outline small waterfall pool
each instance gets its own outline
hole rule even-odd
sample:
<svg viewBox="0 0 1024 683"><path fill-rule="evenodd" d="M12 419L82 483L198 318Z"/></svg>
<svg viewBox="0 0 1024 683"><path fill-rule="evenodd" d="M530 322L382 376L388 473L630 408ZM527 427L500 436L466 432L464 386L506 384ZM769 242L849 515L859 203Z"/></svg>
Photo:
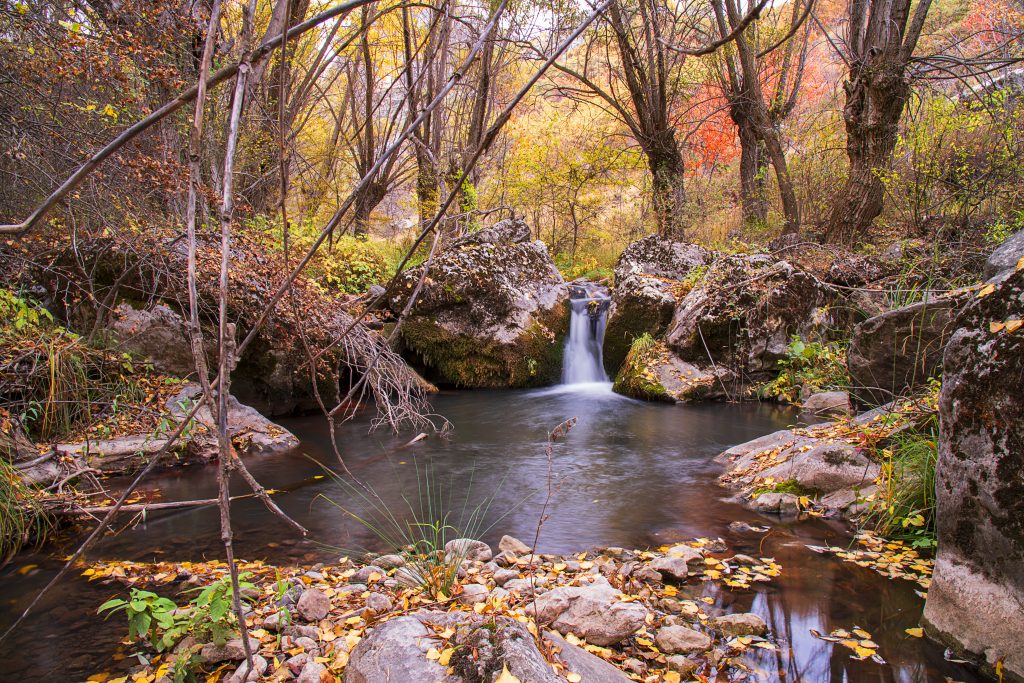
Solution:
<svg viewBox="0 0 1024 683"><path fill-rule="evenodd" d="M565 344L562 379L563 385L609 384L609 378L604 368L602 352L607 315L610 300L607 288L591 283L572 283L570 287L570 328Z"/></svg>
<svg viewBox="0 0 1024 683"><path fill-rule="evenodd" d="M547 509L538 550L565 554L599 546L646 547L701 537L722 537L737 552L776 558L783 568L779 579L746 591L728 591L707 583L704 599L717 609L758 612L768 623L780 648L773 652L752 652L748 663L755 679L775 683L839 681L850 683L977 682L971 670L943 660L942 647L904 632L918 625L923 603L911 583L884 579L870 570L809 551L805 545L846 545L850 535L843 525L825 520L796 521L761 515L737 504L716 480L721 469L714 456L729 447L790 425L796 416L792 409L769 403L674 405L642 402L614 394L602 364L601 352L608 302L606 289L573 283L571 330L566 343L563 385L530 391L445 391L432 400L434 411L450 420L456 429L446 437L434 435L410 445L410 433L369 432L369 412L336 428L347 467L385 499L396 503L417 491L420 467L427 466L471 507L487 495L493 497L481 539L493 545L505 533L526 539L534 534L548 482L547 431L570 417L579 418L575 428L554 446L554 467L560 483ZM375 538L327 500L342 501L360 515L368 512L324 472L324 467L337 468L324 418L311 416L281 421L302 440L291 454L248 457L249 470L268 488L277 489L277 504L312 531L311 540L296 538L256 501L244 498L231 506L238 557L300 563L331 562L340 552L334 548L385 550ZM123 618L98 618L95 608L125 588L88 582L77 573L65 579L10 639L0 644L0 681L70 681L127 666L110 660L126 632ZM217 508L211 506L156 512L103 541L90 558L179 561L223 558ZM0 629L4 628L60 566L60 559L81 539L69 534L62 545L24 554L0 572ZM156 474L147 484L167 501L208 498L216 494L215 466L196 465ZM852 660L846 650L811 635L856 625L871 632L887 664ZM729 525L735 520L772 528L766 535L745 533ZM246 489L236 480L234 492Z"/></svg>

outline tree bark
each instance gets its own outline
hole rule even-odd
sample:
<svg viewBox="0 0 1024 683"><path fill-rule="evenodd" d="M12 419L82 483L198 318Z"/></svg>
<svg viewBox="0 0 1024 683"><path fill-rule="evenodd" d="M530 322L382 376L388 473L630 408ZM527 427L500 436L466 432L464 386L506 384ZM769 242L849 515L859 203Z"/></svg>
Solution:
<svg viewBox="0 0 1024 683"><path fill-rule="evenodd" d="M849 72L844 87L846 97L844 113L850 169L846 184L835 203L827 232L829 240L850 241L864 234L883 209L884 189L878 172L889 169L898 136L898 127L910 90L907 68L921 33L932 0L918 0L911 19L911 0L849 0L847 41Z"/></svg>
<svg viewBox="0 0 1024 683"><path fill-rule="evenodd" d="M651 140L642 145L652 177L653 207L659 235L671 239L683 239L686 230L685 208L684 161L676 143L673 129L668 129L655 141Z"/></svg>

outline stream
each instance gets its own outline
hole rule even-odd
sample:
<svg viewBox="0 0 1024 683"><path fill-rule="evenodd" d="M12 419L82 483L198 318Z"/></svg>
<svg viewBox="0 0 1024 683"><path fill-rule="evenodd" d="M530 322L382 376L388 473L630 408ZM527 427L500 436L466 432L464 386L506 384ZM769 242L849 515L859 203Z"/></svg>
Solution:
<svg viewBox="0 0 1024 683"><path fill-rule="evenodd" d="M764 617L780 649L747 661L762 681L865 682L978 681L969 669L945 661L940 646L904 633L918 624L924 602L909 582L885 579L870 570L809 551L805 545L848 545L851 537L845 524L818 519L798 521L760 515L735 502L716 480L722 468L712 458L728 447L793 424L794 410L769 403L674 405L640 402L614 394L599 361L604 308L573 304L573 338L567 344L566 384L540 390L444 392L434 398L432 409L455 427L447 436L433 435L410 444L413 433L370 432L368 412L337 428L338 441L349 470L400 514L407 500L415 505L426 476L443 496L457 526L460 512L488 500L479 537L493 546L506 533L532 543L550 484L552 492L540 533L538 552L561 554L608 546L640 548L704 537L722 537L734 552L773 557L782 565L782 576L743 592L705 584L702 590L720 609L755 612ZM340 507L362 516L373 514L373 506L325 473L338 467L323 418L316 416L281 421L302 440L299 449L283 455L250 457L246 463L259 481L276 491L277 504L311 530L311 540L301 540L253 499L238 500L232 507L237 557L283 563L327 563L359 549L387 550ZM77 574L66 578L0 648L0 681L80 681L92 674L117 668L111 657L127 631L122 614L105 622L95 611L105 599L125 593L123 586L91 583ZM223 558L217 508L207 507L155 512L103 540L91 554L92 559L191 561ZM0 574L0 627L6 628L82 538L69 533L60 545L23 553ZM194 465L159 473L146 485L167 501L211 498L217 493L213 466ZM810 632L858 627L870 632L887 664L852 660L844 647L814 638ZM549 472L547 432L572 416L579 419L569 435L552 446ZM765 534L731 531L734 520L772 528ZM232 492L243 493L246 487L236 480Z"/></svg>
<svg viewBox="0 0 1024 683"><path fill-rule="evenodd" d="M493 496L483 540L494 545L505 532L532 541L547 484L546 431L574 415L579 422L553 450L553 467L560 479L540 535L540 552L565 553L600 546L645 547L698 537L722 537L735 551L772 556L783 565L782 576L752 591L708 591L721 607L764 615L782 649L757 661L766 680L797 681L974 681L970 671L944 661L941 647L903 632L917 625L923 604L911 583L885 579L866 569L808 551L804 544L848 544L845 526L824 520L788 521L762 516L728 500L730 493L718 486L715 455L730 446L791 424L795 414L774 404L708 404L683 407L639 402L614 395L608 384L594 383L528 391L443 392L432 405L455 425L448 439L432 436L404 449L411 434L368 433L369 415L340 426L339 436L349 468L386 500L415 499L418 476L429 470L450 494L476 501ZM303 442L293 454L252 457L247 461L257 479L278 490L277 503L311 530L315 542L296 540L290 530L250 498L232 505L238 557L281 562L329 562L344 549L382 549L373 537L334 504L352 504L347 491L326 475L321 465L336 465L322 417L307 417L283 421ZM7 681L77 681L112 667L109 657L126 630L121 616L107 622L95 615L96 606L123 589L118 585L102 586L75 575L64 580L10 639L0 644L0 679ZM178 561L222 558L215 507L160 512L102 542L92 558ZM57 557L72 550L74 537L61 548L22 554L0 577L1 625L6 626L58 567ZM206 498L216 493L212 466L192 466L164 472L149 483L167 500ZM810 628L823 632L855 626L871 631L887 664L851 660L844 648L811 637ZM767 535L731 532L728 524L735 520L773 527Z"/></svg>

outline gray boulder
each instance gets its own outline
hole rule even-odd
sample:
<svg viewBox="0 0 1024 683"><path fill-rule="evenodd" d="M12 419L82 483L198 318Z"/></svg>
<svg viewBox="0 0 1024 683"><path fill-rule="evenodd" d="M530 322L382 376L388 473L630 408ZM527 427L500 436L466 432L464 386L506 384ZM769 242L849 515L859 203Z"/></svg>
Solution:
<svg viewBox="0 0 1024 683"><path fill-rule="evenodd" d="M658 630L655 641L659 649L663 652L671 654L692 654L704 652L710 648L712 643L710 636L683 625L665 626Z"/></svg>
<svg viewBox="0 0 1024 683"><path fill-rule="evenodd" d="M772 478L776 481L796 481L801 488L817 493L828 494L838 490L869 486L879 474L880 468L878 464L866 456L861 449L847 443L830 443L826 441L819 443L808 450L798 451L783 462L760 472L760 476Z"/></svg>
<svg viewBox="0 0 1024 683"><path fill-rule="evenodd" d="M492 549L485 543L474 539L464 538L460 538L447 542L444 547L445 552L448 557L453 558L459 557L463 560L486 562L490 561L493 556Z"/></svg>
<svg viewBox="0 0 1024 683"><path fill-rule="evenodd" d="M621 670L604 660L580 648L569 643L557 633L550 631L544 631L544 638L558 650L556 656L566 665L568 672L579 674L586 683L626 683L631 680Z"/></svg>
<svg viewBox="0 0 1024 683"><path fill-rule="evenodd" d="M495 237L480 241L486 230L452 244L435 258L420 293L400 332L406 348L443 382L464 387L515 387L536 386L558 382L562 365L562 341L568 329L568 288L543 243L527 241L530 232L511 227ZM389 291L389 304L394 312L401 311L422 275L422 267L408 270Z"/></svg>
<svg viewBox="0 0 1024 683"><path fill-rule="evenodd" d="M536 609L540 622L550 626L564 635L571 633L596 645L605 646L620 642L644 625L647 609L637 602L623 602L618 599L619 591L612 587L604 577L599 577L593 583L581 586L562 586L551 590L536 598Z"/></svg>
<svg viewBox="0 0 1024 683"><path fill-rule="evenodd" d="M185 320L178 312L163 304L157 304L149 309L137 309L126 303L122 303L113 309L108 318L107 331L116 343L118 348L150 360L156 369L167 374L185 377L195 374L195 365Z"/></svg>
<svg viewBox="0 0 1024 683"><path fill-rule="evenodd" d="M309 588L302 592L296 605L296 609L300 617L307 621L316 622L326 617L330 610L331 605L330 600L323 592L315 588Z"/></svg>
<svg viewBox="0 0 1024 683"><path fill-rule="evenodd" d="M990 674L1001 658L1006 680L1024 680L1024 649L1020 645L1020 635L1024 630L1024 498L1024 328L1018 327L1024 316L1024 270L1014 270L988 295L975 298L961 312L945 352L940 400L940 434L936 484L938 541L937 561L924 612L926 631L958 652L976 655Z"/></svg>
<svg viewBox="0 0 1024 683"><path fill-rule="evenodd" d="M605 334L603 354L606 367L610 374L615 374L625 359L633 339L647 333L655 337L662 335L671 321L677 298L688 285L682 283L695 269L707 264L711 255L700 246L688 243L665 240L656 235L650 235L632 243L624 250L615 267L615 281Z"/></svg>
<svg viewBox="0 0 1024 683"><path fill-rule="evenodd" d="M767 625L763 618L756 614L750 613L738 613L721 616L713 619L711 625L727 636L744 636L748 635L763 636L767 633Z"/></svg>
<svg viewBox="0 0 1024 683"><path fill-rule="evenodd" d="M1024 256L1024 229L1015 233L1005 240L988 258L984 267L984 277L991 281L1000 281L1009 277Z"/></svg>
<svg viewBox="0 0 1024 683"><path fill-rule="evenodd" d="M752 500L752 507L759 512L789 516L798 514L800 509L799 502L799 497L791 493L767 492L756 496Z"/></svg>
<svg viewBox="0 0 1024 683"><path fill-rule="evenodd" d="M924 383L938 370L942 360L942 352L952 330L952 320L959 303L957 298L936 298L889 311L860 323L855 327L847 355L847 365L856 398L870 405L876 405L890 401Z"/></svg>
<svg viewBox="0 0 1024 683"><path fill-rule="evenodd" d="M381 683L387 681L446 683L492 682L504 669L525 683L564 683L564 679L556 676L523 623L505 617L493 617L464 613L422 612L390 620L374 628L352 651L345 673L344 683ZM613 677L607 664L581 649L549 633L548 637L559 650L558 657L587 681L618 683L628 680L620 674L620 678ZM439 646L433 629L454 628L455 634L450 642L455 651L446 667L425 657L430 648Z"/></svg>
<svg viewBox="0 0 1024 683"><path fill-rule="evenodd" d="M816 393L803 400L801 406L803 412L818 417L838 417L851 415L854 411L849 393L845 391L829 391Z"/></svg>

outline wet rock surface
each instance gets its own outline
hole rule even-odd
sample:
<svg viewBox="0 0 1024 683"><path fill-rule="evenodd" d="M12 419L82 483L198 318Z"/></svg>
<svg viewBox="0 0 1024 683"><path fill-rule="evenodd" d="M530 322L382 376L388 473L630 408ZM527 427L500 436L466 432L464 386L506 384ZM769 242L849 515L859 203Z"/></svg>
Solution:
<svg viewBox="0 0 1024 683"><path fill-rule="evenodd" d="M561 375L562 341L568 329L568 288L542 242L529 240L530 232L523 221L510 219L450 245L435 258L416 303L402 327L402 340L413 358L428 368L442 382L463 387L525 387L554 383ZM388 294L390 306L395 312L402 310L422 274L422 267L408 271Z"/></svg>
<svg viewBox="0 0 1024 683"><path fill-rule="evenodd" d="M1018 641L1024 626L1024 480L1024 335L1020 322L1024 317L1024 270L1015 268L995 288L981 290L958 317L943 359L943 381L939 405L941 423L936 484L939 546L934 576L925 607L926 631L958 651L978 657L990 673L1001 659L1005 677L1024 681L1024 653Z"/></svg>

